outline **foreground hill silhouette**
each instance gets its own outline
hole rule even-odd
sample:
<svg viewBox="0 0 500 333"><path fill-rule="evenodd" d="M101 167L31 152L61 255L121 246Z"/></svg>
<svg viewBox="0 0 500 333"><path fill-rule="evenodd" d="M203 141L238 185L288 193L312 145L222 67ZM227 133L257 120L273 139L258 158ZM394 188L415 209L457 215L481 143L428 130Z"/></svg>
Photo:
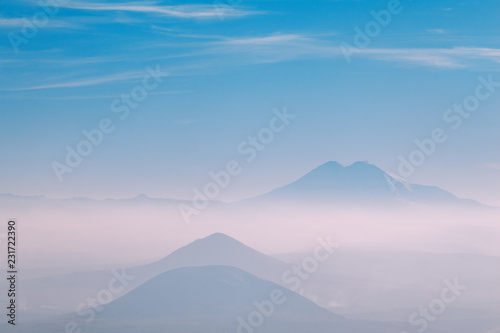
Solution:
<svg viewBox="0 0 500 333"><path fill-rule="evenodd" d="M115 296L120 296L161 273L181 267L219 265L230 266L238 268L259 277L274 281L281 281L281 276L289 265L271 257L263 254L230 237L220 233L216 233L201 239L197 240L173 252L161 260L145 265L132 267L125 269L126 274L134 277L123 291ZM29 312L40 312L52 314L60 314L73 311L78 305L90 295L94 294L99 290L106 287L113 275L110 271L94 271L52 276L26 281L23 285L24 292L20 297L22 302L26 304ZM40 294L39 290L44 290L50 297ZM64 293L59 292L64 289Z"/></svg>
<svg viewBox="0 0 500 333"><path fill-rule="evenodd" d="M27 332L35 327L37 332L57 331L66 322L70 322L90 333L123 333L142 332L155 333L166 332L175 333L202 332L206 333L225 332L321 333L340 332L350 333L383 332L395 331L402 328L401 325L376 322L349 320L325 310L307 299L274 283L257 277L234 267L222 266L204 266L180 268L168 271L148 281L124 296L102 307L96 314L96 319L85 323L85 318L75 315L64 316L22 327L18 332Z"/></svg>

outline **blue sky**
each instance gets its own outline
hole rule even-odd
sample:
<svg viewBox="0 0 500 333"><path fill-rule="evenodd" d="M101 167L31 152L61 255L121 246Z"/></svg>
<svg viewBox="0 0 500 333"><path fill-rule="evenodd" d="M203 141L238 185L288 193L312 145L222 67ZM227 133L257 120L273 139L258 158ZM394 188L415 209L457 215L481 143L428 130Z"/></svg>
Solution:
<svg viewBox="0 0 500 333"><path fill-rule="evenodd" d="M244 172L233 180L220 199L233 200L262 193L294 180L318 165L332 159L346 164L367 159L387 171L397 173L399 155L408 156L415 148L414 140L428 138L435 127L444 128L449 138L407 180L411 182L440 186L460 196L500 205L500 115L498 111L500 88L454 131L443 119L444 111L475 92L479 76L500 81L500 28L498 21L499 1L400 1L398 14L391 14L391 21L347 62L340 48L341 43L354 44L355 27L362 29L373 19L371 11L387 10L390 1L257 1L241 0L219 8L214 2L179 2L171 1L115 2L60 1L58 11L28 37L23 36L23 26L44 10L38 2L25 1L3 4L0 16L0 74L0 141L0 191L24 195L41 194L52 196L128 197L143 193L153 196L191 198L192 187L202 187L208 180L208 172L222 169L230 159L242 160L236 149L243 140L268 125L273 109L286 109L298 117L252 162L243 165ZM75 147L83 138L82 131L96 128L102 118L112 119L116 129L60 183L51 166L52 161L64 162L66 146ZM161 82L123 121L111 109L112 102L142 82L146 69L158 66L163 74Z"/></svg>

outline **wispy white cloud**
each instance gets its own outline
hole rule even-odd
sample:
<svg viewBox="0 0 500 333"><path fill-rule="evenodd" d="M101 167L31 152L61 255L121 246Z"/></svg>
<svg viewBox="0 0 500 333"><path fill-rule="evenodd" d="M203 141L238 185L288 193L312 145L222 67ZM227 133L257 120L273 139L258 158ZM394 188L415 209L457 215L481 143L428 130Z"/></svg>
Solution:
<svg viewBox="0 0 500 333"><path fill-rule="evenodd" d="M21 28L28 23L25 22L29 20L25 18L0 18L0 29ZM37 29L50 28L76 28L80 26L72 22L52 19L47 21L47 23L42 25L37 25Z"/></svg>
<svg viewBox="0 0 500 333"><path fill-rule="evenodd" d="M278 34L276 35L272 35L261 37L234 38L229 38L223 41L217 42L217 44L226 45L254 45L252 46L261 45L267 45L280 44L292 42L307 41L311 39L304 35L296 34Z"/></svg>
<svg viewBox="0 0 500 333"><path fill-rule="evenodd" d="M434 49L430 48L389 49L365 49L358 51L361 56L374 57L378 59L392 61L399 61L422 66L442 68L446 69L463 68L470 66L472 61L477 60L483 60L496 62L500 62L500 49L467 47L457 47L448 49L438 48Z"/></svg>
<svg viewBox="0 0 500 333"><path fill-rule="evenodd" d="M299 59L330 58L343 60L344 56L339 46L339 42L319 35L295 34L283 34L278 33L269 35L238 37L217 36L211 35L205 41L202 35L191 36L201 40L191 45L194 49L188 53L182 55L183 64L176 64L175 71L180 75L199 75L205 70L220 68L227 68L228 65L235 66L288 61ZM456 47L454 48L373 48L359 49L353 54L353 58L358 57L380 61L405 64L409 66L414 66L444 69L460 69L470 67L489 62L500 63L500 49L469 47ZM5 91L25 91L58 88L70 88L99 85L114 82L139 79L145 74L142 72L129 72L118 74L84 77L77 79L64 79L65 74L58 78L52 78L51 83L35 84L27 87L3 89ZM89 58L62 59L60 63L69 67L78 67L88 64L110 62L114 58L104 57L91 57ZM158 62L181 56L177 55L162 56L155 55L151 58Z"/></svg>
<svg viewBox="0 0 500 333"><path fill-rule="evenodd" d="M252 37L243 37L227 38L217 41L208 43L209 47L208 52L214 53L231 54L240 54L244 57L256 63L264 63L285 61L302 58L327 57L335 56L339 51L333 44L319 40L304 34L272 34L272 35Z"/></svg>
<svg viewBox="0 0 500 333"><path fill-rule="evenodd" d="M0 27L22 27L24 23L24 20L21 18L0 18Z"/></svg>
<svg viewBox="0 0 500 333"><path fill-rule="evenodd" d="M316 37L303 34L275 34L265 36L238 38L227 38L210 44L218 47L213 51L224 53L241 53L258 55L272 61L281 61L305 57L345 57L338 43L328 39L320 39ZM457 69L471 66L478 61L485 61L500 62L500 49L471 47L456 47L454 48L375 48L355 49L352 57L362 57L382 61L400 62L415 66L433 67L444 69Z"/></svg>
<svg viewBox="0 0 500 333"><path fill-rule="evenodd" d="M364 49L359 51L358 54L365 57L386 61L401 62L420 66L450 69L462 68L466 66L453 57L449 57L447 50L437 49Z"/></svg>
<svg viewBox="0 0 500 333"><path fill-rule="evenodd" d="M36 97L37 99L58 100L84 100L93 99L91 100L100 99L110 99L118 97L116 94L105 94L103 95L83 95L61 96L46 96L42 97L38 96ZM167 90L169 91L152 91L147 94L149 95L165 95L180 94L185 92L183 91L173 91ZM19 95L19 98L29 98L24 95Z"/></svg>
<svg viewBox="0 0 500 333"><path fill-rule="evenodd" d="M4 90L9 91L19 91L36 90L58 88L71 88L78 87L91 86L98 85L111 82L124 81L128 81L143 78L145 74L142 72L125 72L127 73L122 73L102 76L96 77L79 79L68 81L56 83L52 83L20 88L6 89Z"/></svg>
<svg viewBox="0 0 500 333"><path fill-rule="evenodd" d="M187 19L204 19L217 18L222 14L216 5L198 4L174 5L158 5L158 2L146 2L132 2L116 4L97 3L85 2L70 2L64 5L67 8L94 11L118 11L142 13L151 14L155 14L163 16ZM223 17L240 17L249 15L262 14L263 12L259 11L245 10L237 6L228 6L223 9Z"/></svg>

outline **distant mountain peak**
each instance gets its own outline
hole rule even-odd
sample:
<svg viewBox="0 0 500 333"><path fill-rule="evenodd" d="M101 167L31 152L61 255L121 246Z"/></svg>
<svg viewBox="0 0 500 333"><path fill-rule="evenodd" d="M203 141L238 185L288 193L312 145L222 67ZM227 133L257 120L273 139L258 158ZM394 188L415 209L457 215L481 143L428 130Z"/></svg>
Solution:
<svg viewBox="0 0 500 333"><path fill-rule="evenodd" d="M349 168L375 168L382 171L383 170L377 167L377 166L372 163L368 161L358 161L353 163L350 165L346 167Z"/></svg>
<svg viewBox="0 0 500 333"><path fill-rule="evenodd" d="M282 272L288 268L287 264L264 254L233 238L223 233L215 233L205 237L194 241L176 250L164 258L149 265L164 271L166 267L170 268L174 267L193 266L221 265L230 266L242 269L264 278L275 281L281 279Z"/></svg>
<svg viewBox="0 0 500 333"><path fill-rule="evenodd" d="M376 172L379 174L386 174L384 171L368 161L358 161L351 164L347 166L345 166L336 161L329 161L314 169L304 176L305 177L316 174L320 174L320 172L324 176L332 174L337 174L341 172L345 172L349 171L352 172L356 171L361 172Z"/></svg>
<svg viewBox="0 0 500 333"><path fill-rule="evenodd" d="M210 235L200 239L198 240L206 240L204 241L211 240L219 240L217 241L224 240L228 240L235 241L239 242L237 240L223 233L217 232Z"/></svg>
<svg viewBox="0 0 500 333"><path fill-rule="evenodd" d="M344 166L338 162L336 161L329 161L319 166L319 168L324 167L333 168L337 168L339 167L344 168Z"/></svg>
<svg viewBox="0 0 500 333"><path fill-rule="evenodd" d="M264 255L235 239L223 233L214 233L210 235L196 240L176 250L166 258L179 256L183 257L187 255L192 256L197 260L206 255L213 255L217 253L222 257L235 255L237 253L241 254L243 252L255 255L264 256Z"/></svg>
<svg viewBox="0 0 500 333"><path fill-rule="evenodd" d="M333 204L338 203L373 204L385 204L422 203L428 205L448 204L471 205L481 205L471 200L460 199L450 193L435 186L429 186L410 184L396 176L391 175L375 165L367 161L359 161L346 166L334 161L329 161L319 166L297 180L291 183L251 200L273 200L304 203L309 202L317 203L326 202Z"/></svg>
<svg viewBox="0 0 500 333"><path fill-rule="evenodd" d="M341 170L341 169L345 168L343 165L335 161L329 161L319 166L310 172L318 172L322 171L329 172L327 171L333 172L337 170Z"/></svg>
<svg viewBox="0 0 500 333"><path fill-rule="evenodd" d="M246 248L246 245L235 239L223 233L217 232L203 238L197 239L197 240L193 242L196 243L206 245L212 245L210 244L221 246L221 245L230 246L245 246Z"/></svg>

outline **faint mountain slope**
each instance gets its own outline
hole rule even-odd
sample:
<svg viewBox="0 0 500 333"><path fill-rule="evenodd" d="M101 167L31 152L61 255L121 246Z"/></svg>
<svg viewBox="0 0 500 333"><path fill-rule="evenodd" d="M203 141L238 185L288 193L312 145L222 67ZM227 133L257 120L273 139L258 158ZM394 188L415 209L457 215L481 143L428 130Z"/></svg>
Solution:
<svg viewBox="0 0 500 333"><path fill-rule="evenodd" d="M223 265L236 267L260 277L274 281L281 278L282 272L288 268L288 265L267 255L263 254L224 234L220 233L216 233L202 239L199 239L173 252L166 257L158 261L142 267L142 269L154 272L163 271L174 268L190 266Z"/></svg>
<svg viewBox="0 0 500 333"><path fill-rule="evenodd" d="M28 196L16 195L8 193L0 193L0 207L4 207L10 210L15 209L28 209L41 208L45 209L49 208L64 209L79 207L89 208L108 207L130 205L158 205L177 208L177 205L182 203L187 204L192 203L190 201L166 198L153 198L141 193L136 197L121 199L113 199L111 198L100 200L84 197L73 197L61 199L56 199L43 196ZM213 204L220 204L220 202L212 201Z"/></svg>

